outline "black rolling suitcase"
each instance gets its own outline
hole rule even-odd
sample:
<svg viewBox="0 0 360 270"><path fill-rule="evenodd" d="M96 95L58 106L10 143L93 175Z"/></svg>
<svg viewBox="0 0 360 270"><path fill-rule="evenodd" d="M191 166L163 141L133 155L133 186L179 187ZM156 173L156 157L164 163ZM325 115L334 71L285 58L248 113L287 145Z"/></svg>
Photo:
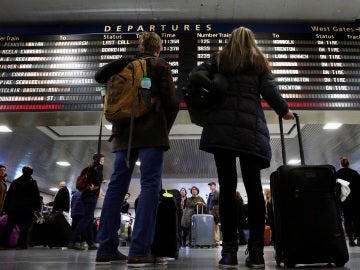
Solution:
<svg viewBox="0 0 360 270"><path fill-rule="evenodd" d="M54 212L56 213L51 213L49 219L44 222L45 229L47 237L47 244L50 248L55 247L66 247L68 244L70 240L71 234L71 227L67 221L64 215L60 212Z"/></svg>
<svg viewBox="0 0 360 270"><path fill-rule="evenodd" d="M167 191L162 191L160 197L157 214L155 233L154 240L151 248L154 255L161 257L166 257L173 258L177 259L179 255L179 251L181 240L180 228L179 211L181 197L178 190L169 190Z"/></svg>
<svg viewBox="0 0 360 270"><path fill-rule="evenodd" d="M344 265L349 259L347 247L344 232L341 221L341 217L338 199L336 193L336 185L335 168L331 165L305 165L304 158L299 119L298 115L295 115L299 142L301 161L301 165L286 165L286 157L282 121L280 117L280 126L283 161L284 165L279 167L276 171L271 174L270 181L274 214L275 232L274 244L276 260L278 267L282 262L287 267L293 267L297 264L309 264L332 263L339 267Z"/></svg>

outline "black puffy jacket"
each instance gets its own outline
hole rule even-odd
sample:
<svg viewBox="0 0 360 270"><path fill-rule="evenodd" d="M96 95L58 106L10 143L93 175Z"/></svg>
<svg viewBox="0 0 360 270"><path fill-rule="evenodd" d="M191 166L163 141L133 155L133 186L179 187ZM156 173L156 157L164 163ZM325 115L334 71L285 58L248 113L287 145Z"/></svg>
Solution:
<svg viewBox="0 0 360 270"><path fill-rule="evenodd" d="M200 149L212 153L221 150L228 150L238 155L245 154L249 154L260 158L261 164L261 168L266 168L270 166L271 155L270 138L265 117L261 103L261 97L272 107L279 116L284 116L289 110L286 101L281 97L271 73L265 74L261 74L250 70L240 74L227 76L229 86L228 93L220 96L210 112L205 123L201 137L200 145ZM193 70L206 70L212 73L216 72L217 68L214 54L210 59Z"/></svg>

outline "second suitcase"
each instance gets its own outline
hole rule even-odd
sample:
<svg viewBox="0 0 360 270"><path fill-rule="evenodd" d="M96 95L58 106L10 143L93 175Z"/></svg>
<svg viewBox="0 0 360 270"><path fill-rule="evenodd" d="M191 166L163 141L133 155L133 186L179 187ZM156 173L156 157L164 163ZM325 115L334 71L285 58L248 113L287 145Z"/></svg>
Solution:
<svg viewBox="0 0 360 270"><path fill-rule="evenodd" d="M293 267L298 264L333 263L337 266L342 266L348 261L349 257L342 225L338 198L337 198L335 186L336 182L335 169L332 165L305 165L304 156L302 145L299 120L296 114L296 119L299 139L300 153L302 164L297 166L287 165L280 166L276 171L271 174L270 181L274 214L275 231L274 244L276 256L276 262L278 266L283 262L286 267ZM282 129L282 122L280 118L280 125L284 164L286 163L284 139Z"/></svg>
<svg viewBox="0 0 360 270"><path fill-rule="evenodd" d="M157 214L154 241L152 245L152 253L157 256L162 257L166 257L173 258L177 259L179 255L179 250L181 242L180 232L179 217L179 206L181 198L179 190L168 190L170 191L161 192L162 194L159 202Z"/></svg>
<svg viewBox="0 0 360 270"><path fill-rule="evenodd" d="M210 214L199 214L199 210L197 206L197 214L194 214L191 218L191 246L210 247L214 244L214 219L212 215Z"/></svg>

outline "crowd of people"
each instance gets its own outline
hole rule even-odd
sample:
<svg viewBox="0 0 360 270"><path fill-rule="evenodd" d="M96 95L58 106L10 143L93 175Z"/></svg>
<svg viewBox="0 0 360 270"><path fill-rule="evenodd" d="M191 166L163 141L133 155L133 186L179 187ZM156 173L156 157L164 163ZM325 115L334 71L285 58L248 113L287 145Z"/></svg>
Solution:
<svg viewBox="0 0 360 270"><path fill-rule="evenodd" d="M209 182L210 192L206 201L199 194L199 187L193 186L190 190L191 196L187 197L187 190L181 187L181 208L183 219L181 223L182 237L182 245L189 245L189 218L198 211L209 213L213 216L214 236L214 244L219 245L222 238L220 266L227 267L238 267L238 244L248 244L248 254L244 265L251 268L265 268L263 252L264 246L264 227L266 222L271 223L271 202L268 195L265 203L261 182L260 171L270 166L271 155L270 138L264 113L260 100L264 99L275 112L285 120L294 119L294 115L280 94L273 78L268 60L257 45L253 32L244 26L233 30L227 42L220 51L212 54L210 58L192 70L189 77L208 74L209 90L216 96L216 100L206 118L200 140L200 149L213 155L217 171L219 192L215 182ZM71 204L73 223L73 231L68 245L69 249L84 250L80 242L86 241L89 249L97 249L95 261L98 264L109 264L113 262L126 262L129 267L139 267L157 264L167 264L167 260L152 253L151 246L154 238L164 158L164 152L170 148L169 134L179 110L179 100L169 64L159 56L162 49L162 41L159 35L153 32L144 32L139 37L139 54L134 58L149 58L149 68L152 72L151 82L153 94L159 101L149 113L135 120L133 127L126 122L113 123L111 141L115 157L114 168L103 203L97 236L98 246L94 242L90 232L90 225L94 219L94 213L103 177L104 156L96 153L93 158L93 173L91 185L84 191L73 194ZM40 195L36 182L32 177L33 169L29 166L24 167L22 176L12 182L5 197L6 183L6 167L0 165L0 194L2 213L6 213L8 219L0 241L0 245L5 247L14 227L19 225L20 231L18 246L27 249L27 237L36 212L40 212ZM359 173L349 168L349 161L345 158L340 161L342 167L337 173L337 177L349 181L352 192L342 205L345 221L345 226L350 245L360 245L359 182ZM140 159L140 193L137 200L136 220L134 224L128 255L119 251L119 239L118 234L121 213L127 206L128 193L135 162ZM95 80L103 85L129 63L129 59L121 58L102 67L95 75ZM236 167L237 158L240 162L242 177L247 196L247 204L246 211L241 196L237 191L238 175ZM60 200L60 196L67 196L63 182L53 204L54 211L69 211L68 203L58 206L59 201L70 201L69 197ZM216 84L211 81L212 76L219 73L226 77L227 83L226 93L217 92ZM246 225L249 231L249 237L245 237L243 229Z"/></svg>

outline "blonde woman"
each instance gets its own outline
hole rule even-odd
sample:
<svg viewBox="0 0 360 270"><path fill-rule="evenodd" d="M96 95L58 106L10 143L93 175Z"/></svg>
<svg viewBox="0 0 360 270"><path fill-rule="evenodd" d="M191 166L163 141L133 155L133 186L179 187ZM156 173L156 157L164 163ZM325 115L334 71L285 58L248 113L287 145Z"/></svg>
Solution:
<svg viewBox="0 0 360 270"><path fill-rule="evenodd" d="M222 257L218 264L224 267L237 267L237 254L238 250L236 228L236 217L232 214L236 212L235 196L238 178L236 168L236 159L240 158L242 176L248 197L248 216L250 235L248 246L249 255L246 259L246 266L252 268L264 268L263 245L265 206L260 177L260 170L270 167L271 153L269 132L261 103L261 96L273 108L278 115L285 119L293 119L294 117L287 104L280 94L271 73L268 61L257 45L252 31L244 26L233 30L227 43L220 52L212 55L210 59L194 69L192 73L199 71L205 71L212 75L219 72L227 78L228 84L227 92L218 95L214 104L205 121L200 143L200 149L213 154L217 169L220 188L220 220L223 237Z"/></svg>

